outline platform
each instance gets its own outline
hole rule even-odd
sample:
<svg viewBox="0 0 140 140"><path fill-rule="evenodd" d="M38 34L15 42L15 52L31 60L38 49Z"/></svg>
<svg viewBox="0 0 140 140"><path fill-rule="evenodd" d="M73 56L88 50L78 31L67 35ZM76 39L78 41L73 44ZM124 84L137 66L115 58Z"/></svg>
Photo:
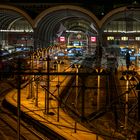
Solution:
<svg viewBox="0 0 140 140"><path fill-rule="evenodd" d="M103 140L103 138L98 135L95 134L83 126L79 123L77 123L67 114L60 108L59 109L59 121L56 119L58 119L57 112L58 107L57 105L57 101L56 99L50 100L50 109L49 111L54 113L54 115L45 115L44 112L44 105L45 91L41 87L39 88L38 99L38 106L35 105L35 100L33 99L27 99L29 86L27 86L21 90L21 111L25 113L41 123L42 123L48 127L50 129L62 136L66 139L69 140ZM11 104L14 106L17 106L17 90L15 89L8 93L7 97L6 95L6 100ZM52 92L56 97L58 92L56 86L58 77L55 77L50 83L50 92ZM66 78L64 81L65 76L60 76L59 78L60 80L62 88L66 83Z"/></svg>

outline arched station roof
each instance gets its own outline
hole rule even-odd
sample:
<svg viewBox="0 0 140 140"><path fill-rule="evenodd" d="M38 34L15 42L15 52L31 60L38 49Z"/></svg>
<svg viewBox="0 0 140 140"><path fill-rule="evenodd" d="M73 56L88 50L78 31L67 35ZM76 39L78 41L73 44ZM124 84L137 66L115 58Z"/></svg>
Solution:
<svg viewBox="0 0 140 140"><path fill-rule="evenodd" d="M22 19L27 20L29 24L33 27L33 21L29 15L27 13L20 9L16 7L8 5L0 5L0 27L1 29L5 29L9 27L9 25L15 21L19 20L17 19Z"/></svg>
<svg viewBox="0 0 140 140"><path fill-rule="evenodd" d="M119 18L124 18L124 13L126 12L126 8L128 12L133 10L134 11L136 10L132 9L127 9L127 7L123 7L117 8L111 11L106 15L104 17L102 20L98 20L98 19L93 13L88 10L78 6L68 5L62 5L54 6L45 10L38 15L34 20L23 10L20 9L16 7L8 5L0 5L0 29L4 30L10 28L12 23L23 20L24 21L26 20L33 29L34 29L35 33L35 39L39 40L42 44L41 45L43 46L52 41L58 35L60 31L69 30L76 30L84 32L89 34L93 34L97 35L98 33L98 29L103 27L104 26L109 22L112 20ZM139 17L139 12L137 12L136 16Z"/></svg>
<svg viewBox="0 0 140 140"><path fill-rule="evenodd" d="M126 7L128 6L124 7L117 8L111 11L100 21L100 25L98 26L102 27L106 26L105 25L111 21L117 20L121 20L122 22L122 20L127 21L132 20L130 21L137 20L137 22L140 18L140 8L137 9L136 7Z"/></svg>
<svg viewBox="0 0 140 140"><path fill-rule="evenodd" d="M37 30L37 35L39 40L45 41L45 43L49 42L49 41L54 39L54 37L58 37L55 35L59 34L59 31L70 30L80 30L83 32L89 32L95 34L97 34L95 30L91 27L92 23L96 30L98 28L97 24L98 20L93 14L82 8L75 6L68 5L66 6L59 6L48 9L43 12L35 19L36 23Z"/></svg>

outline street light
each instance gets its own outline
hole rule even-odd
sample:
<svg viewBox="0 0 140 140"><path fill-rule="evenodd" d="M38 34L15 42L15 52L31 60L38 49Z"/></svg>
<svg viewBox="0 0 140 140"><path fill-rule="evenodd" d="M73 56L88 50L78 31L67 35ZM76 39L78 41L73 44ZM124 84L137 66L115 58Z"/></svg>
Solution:
<svg viewBox="0 0 140 140"><path fill-rule="evenodd" d="M82 66L79 64L74 64L73 63L72 68L76 68L76 86L75 84L76 88L75 103L75 107L77 108L78 101L78 97L79 87L78 88L79 84L79 78L78 74L79 72L79 68Z"/></svg>
<svg viewBox="0 0 140 140"><path fill-rule="evenodd" d="M38 106L38 87L39 81L39 77L37 75L36 82L36 91L35 102L35 106L39 107Z"/></svg>
<svg viewBox="0 0 140 140"><path fill-rule="evenodd" d="M29 87L29 92L27 98L28 99L34 98L34 92L33 88L34 84L33 86L34 76L33 75L29 75L29 82L30 80ZM30 57L30 70L32 73L33 69L33 54L31 54Z"/></svg>
<svg viewBox="0 0 140 140"><path fill-rule="evenodd" d="M128 95L129 91L129 81L131 80L135 80L133 76L134 75L131 75L127 73L125 74L127 75L123 75L120 79L121 80L125 80L126 82L126 88L125 101L125 120L124 129L128 130L127 129L128 121L128 107L129 97L129 93Z"/></svg>
<svg viewBox="0 0 140 140"><path fill-rule="evenodd" d="M138 120L140 123L140 81L136 86L136 90L138 93ZM140 131L137 131L137 140L139 140L140 138Z"/></svg>
<svg viewBox="0 0 140 140"><path fill-rule="evenodd" d="M77 108L78 102L78 95L79 89L78 91L79 87L79 78L78 74L79 72L79 68L82 66L79 64L74 64L73 63L72 68L76 68L76 85L75 83L76 88L76 92L75 95L76 93L75 98L75 108ZM74 131L76 134L77 127L77 123L75 120L75 124ZM82 111L83 114L81 115L85 114L83 112L85 111ZM84 110L84 109L83 108L83 110Z"/></svg>
<svg viewBox="0 0 140 140"><path fill-rule="evenodd" d="M138 93L138 121L140 121L140 81L136 86L136 90Z"/></svg>
<svg viewBox="0 0 140 140"><path fill-rule="evenodd" d="M76 69L76 93L75 102L75 106L77 107L78 102L78 98L79 86L78 88L79 84L79 76L78 76L80 65L78 64L75 65Z"/></svg>
<svg viewBox="0 0 140 140"><path fill-rule="evenodd" d="M58 102L57 107L57 120L59 123L59 102L60 88L60 83L59 74L58 76L58 84L56 86L58 90L57 89L58 93L58 101L57 104ZM56 64L57 64L57 72L60 72L60 64L63 64L63 61L57 60L53 63Z"/></svg>
<svg viewBox="0 0 140 140"><path fill-rule="evenodd" d="M98 74L97 81L97 110L101 109L100 108L100 75L103 71L103 69L101 68L96 68L96 73Z"/></svg>
<svg viewBox="0 0 140 140"><path fill-rule="evenodd" d="M20 109L21 101L21 76L19 73L17 77L18 78L18 82L17 93L17 117L18 115L17 124L17 130L18 140L20 140L20 122L21 108ZM21 72L21 62L22 61L18 60L18 72Z"/></svg>
<svg viewBox="0 0 140 140"><path fill-rule="evenodd" d="M47 75L47 91L45 90L45 114L47 112L47 114L49 114L49 90L50 90L50 83L49 83L50 82L50 75L49 74ZM50 62L51 60L49 55L47 56L46 62L47 62L47 71L49 73L50 72ZM46 92L47 92L47 93Z"/></svg>

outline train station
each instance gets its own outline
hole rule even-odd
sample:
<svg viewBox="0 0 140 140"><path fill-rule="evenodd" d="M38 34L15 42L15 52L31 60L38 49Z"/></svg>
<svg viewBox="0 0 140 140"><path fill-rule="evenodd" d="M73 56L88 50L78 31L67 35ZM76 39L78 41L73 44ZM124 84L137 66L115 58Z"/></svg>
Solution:
<svg viewBox="0 0 140 140"><path fill-rule="evenodd" d="M139 95L140 87L140 24L140 6L137 1L125 2L112 2L109 7L108 3L103 6L104 0L83 2L83 0L64 2L59 1L51 2L52 1L28 2L15 0L14 2L3 0L0 4L0 94L1 100L0 113L0 125L6 127L0 127L0 138L4 139L39 140L115 140L140 140L140 99Z"/></svg>

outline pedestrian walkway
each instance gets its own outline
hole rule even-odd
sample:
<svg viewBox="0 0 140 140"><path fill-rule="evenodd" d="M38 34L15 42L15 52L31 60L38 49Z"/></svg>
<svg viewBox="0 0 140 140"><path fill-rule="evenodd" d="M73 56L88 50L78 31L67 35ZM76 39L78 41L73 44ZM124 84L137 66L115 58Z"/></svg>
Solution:
<svg viewBox="0 0 140 140"><path fill-rule="evenodd" d="M45 98L45 90L40 86L39 85L38 100L38 106L34 104L36 100L32 99L27 99L29 90L29 87L27 86L21 90L21 111L22 111L29 115L36 120L40 121L40 123L42 123L54 131L68 140L102 140L104 139L99 136L98 136L83 126L79 123L76 123L75 120L74 120L60 108L59 109L59 122L58 119L58 103L56 99L57 98L53 98L51 101L50 99L50 105L49 112L53 112L55 114L53 115L48 115L44 114ZM6 100L11 104L15 106L17 106L17 90L13 90L6 96ZM50 83L50 91L53 95L53 96L57 97L58 93L58 89L56 85L58 84L58 76L55 77ZM61 88L67 85L68 80L69 82L70 76L59 76L59 81L61 85L59 90L60 90L61 93Z"/></svg>

